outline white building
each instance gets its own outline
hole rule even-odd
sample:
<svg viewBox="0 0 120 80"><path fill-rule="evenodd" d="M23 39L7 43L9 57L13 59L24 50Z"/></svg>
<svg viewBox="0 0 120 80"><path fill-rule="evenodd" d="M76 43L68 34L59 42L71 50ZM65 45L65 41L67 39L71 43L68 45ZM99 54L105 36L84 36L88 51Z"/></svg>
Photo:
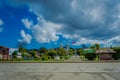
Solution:
<svg viewBox="0 0 120 80"><path fill-rule="evenodd" d="M9 55L12 55L13 53L13 52L17 51L15 52L19 52L18 48L10 48L9 51Z"/></svg>
<svg viewBox="0 0 120 80"><path fill-rule="evenodd" d="M13 59L13 55L12 57L13 52L15 52L16 50L17 54L17 58L21 58L21 54L19 53L19 49L17 48L10 48L9 51L9 55L11 59Z"/></svg>
<svg viewBox="0 0 120 80"><path fill-rule="evenodd" d="M17 54L17 58L22 58L22 53L18 52Z"/></svg>

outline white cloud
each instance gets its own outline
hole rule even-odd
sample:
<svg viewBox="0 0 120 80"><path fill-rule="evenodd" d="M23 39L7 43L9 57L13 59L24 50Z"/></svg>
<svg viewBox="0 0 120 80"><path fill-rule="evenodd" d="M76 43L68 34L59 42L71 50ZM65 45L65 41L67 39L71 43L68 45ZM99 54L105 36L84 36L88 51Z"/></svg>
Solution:
<svg viewBox="0 0 120 80"><path fill-rule="evenodd" d="M120 41L120 35L117 36L112 38L107 41L110 42L114 40L119 41Z"/></svg>
<svg viewBox="0 0 120 80"><path fill-rule="evenodd" d="M32 37L30 34L26 34L24 30L21 30L20 34L21 34L22 39L20 39L17 41L28 43L26 44L30 44Z"/></svg>
<svg viewBox="0 0 120 80"><path fill-rule="evenodd" d="M108 43L115 46L120 46L120 35L117 36L112 38L108 40L107 39L107 43Z"/></svg>
<svg viewBox="0 0 120 80"><path fill-rule="evenodd" d="M118 28L120 28L120 4L118 4L118 6L117 4L113 10L115 12L117 12L113 14L112 17L114 18L113 23L112 21L110 25L109 25L111 30L119 34L119 32L120 32Z"/></svg>
<svg viewBox="0 0 120 80"><path fill-rule="evenodd" d="M27 29L30 29L33 24L33 22L27 19L23 19L21 20L23 24L24 24Z"/></svg>
<svg viewBox="0 0 120 80"><path fill-rule="evenodd" d="M75 0L73 0L71 3L71 8L72 6L73 10L76 10L79 6L78 2Z"/></svg>
<svg viewBox="0 0 120 80"><path fill-rule="evenodd" d="M4 23L0 18L0 25L1 27ZM1 28L0 26L0 32L4 31L3 30L2 26Z"/></svg>
<svg viewBox="0 0 120 80"><path fill-rule="evenodd" d="M105 47L110 47L110 45L115 46L120 46L120 35L117 36L112 38L111 38L107 40L95 40L84 38L81 37L74 45L88 44L96 44L94 43L104 44Z"/></svg>
<svg viewBox="0 0 120 80"><path fill-rule="evenodd" d="M85 38L81 38L73 45L75 45L88 44L93 44L97 43L102 44L106 42L102 40L94 40Z"/></svg>
<svg viewBox="0 0 120 80"><path fill-rule="evenodd" d="M59 34L59 31L61 27L61 25L52 23L53 22L49 22L45 21L42 17L40 21L39 20L37 24L32 27L32 31L33 35L37 42L42 43L49 43L50 41L54 41L58 40L59 37L56 35Z"/></svg>
<svg viewBox="0 0 120 80"><path fill-rule="evenodd" d="M103 15L104 11L103 10L105 9L101 8L97 7L99 8L96 8L92 9L89 13L89 15L91 18L93 22L100 21L104 20L103 19Z"/></svg>
<svg viewBox="0 0 120 80"><path fill-rule="evenodd" d="M81 24L85 24L86 29L87 30L83 30L82 27L83 26L84 28L84 25L80 25L76 30L74 29L76 26L77 25L73 26L71 24L68 28L68 26L63 26L56 23L50 19L51 20L45 21L43 18L42 21L43 19L42 24L41 26L40 21L38 24L34 25L33 29L32 27L33 34L35 38L39 43L50 42L50 40L54 41L58 39L58 35L57 37L56 34L60 33L64 37L68 39L76 40L76 41L75 45L88 44L93 44L97 43L104 44L106 45L110 43L109 40L110 40L109 38L113 39L112 38L113 36L106 38L104 36L106 36L104 33L104 29L106 34L110 29L111 30L112 28L112 32L118 31L119 29L118 30L120 19L114 20L113 23L105 24L105 23L107 19L105 17L108 12L107 11L107 6L103 3L101 3L97 5L94 2L96 1L90 1L87 3L84 4L89 4L89 6L87 7L83 5L79 5L78 2L79 1L73 0L71 3L71 7L73 8L72 11L74 13L78 13L80 12L84 15L81 17L77 16L75 20L73 18L73 22L70 23L73 23L78 18L80 18L77 20L82 21L80 20L79 19L83 18L83 21L85 21L85 23L83 22L81 22ZM97 31L101 31L102 29L101 35L103 32L102 38L103 37L104 37L102 40L98 40L99 36L101 37L102 36L98 34L97 38L95 34L97 33ZM58 19L60 17L59 21L60 20L62 20L64 16L64 19L66 15L62 14L58 14L61 16L59 16L57 15L58 18L55 19ZM35 15L37 15L37 16L41 14L38 9L38 11L39 12ZM58 29L52 27L56 26L57 25L59 26ZM34 10L33 11L35 13L38 12L34 9L32 8L30 8ZM91 7L90 7L92 2L92 4L95 4ZM71 19L68 17L65 19ZM41 18L38 18L38 20L41 20ZM95 24L99 24L101 26L99 26ZM68 22L70 25L69 20L68 21ZM63 23L63 25L67 25L65 24ZM90 23L89 25L86 24ZM111 26L109 27L110 26L106 26L109 25ZM112 14L111 16L113 16ZM114 27L114 31L113 29ZM106 31L107 29L108 31ZM107 35L107 37L108 35L107 33ZM112 27L111 25L112 24ZM87 28L86 26L87 25ZM95 25L97 26L94 26ZM90 27L92 28L89 28ZM94 36L95 35L95 38ZM92 36L94 37L91 37Z"/></svg>
<svg viewBox="0 0 120 80"><path fill-rule="evenodd" d="M27 0L21 2L22 4L24 3L28 5L29 7L29 11L35 14L36 14L36 16L42 15L47 20L42 19L43 21L42 22L40 21L35 25L31 26L32 24L30 23L32 22L27 19L23 19L23 21L26 27L27 28L31 30L32 30L33 36L37 41L41 43L46 42L50 42L50 40L54 41L58 39L58 36L55 35L59 33L62 35L67 38L78 40L78 44L85 43L97 43L95 42L104 43L108 43L103 41L105 40L108 41L116 37L113 37L119 35L120 35L120 12L120 2L119 0L113 1L115 0L110 1L110 0L71 0L61 0L57 1L51 0L51 2L50 4L48 0L46 1L42 0L36 1L32 1L30 2ZM60 23L67 26L65 26L61 27L61 26L63 26L57 23ZM11 3L13 4L17 3L15 1ZM60 27L56 27L54 28L55 25L60 26ZM40 19L42 18L37 18L38 20L42 20ZM21 3L20 2L19 0L17 4ZM112 42L114 41L116 40L112 40ZM112 17L115 16L117 17Z"/></svg>

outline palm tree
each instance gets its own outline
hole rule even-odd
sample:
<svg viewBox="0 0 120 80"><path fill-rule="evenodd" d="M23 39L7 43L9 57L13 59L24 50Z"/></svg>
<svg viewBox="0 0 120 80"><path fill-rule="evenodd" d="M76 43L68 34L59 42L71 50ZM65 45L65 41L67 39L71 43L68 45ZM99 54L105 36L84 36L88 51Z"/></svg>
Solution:
<svg viewBox="0 0 120 80"><path fill-rule="evenodd" d="M95 44L96 50L99 50L100 48L100 44L96 43Z"/></svg>

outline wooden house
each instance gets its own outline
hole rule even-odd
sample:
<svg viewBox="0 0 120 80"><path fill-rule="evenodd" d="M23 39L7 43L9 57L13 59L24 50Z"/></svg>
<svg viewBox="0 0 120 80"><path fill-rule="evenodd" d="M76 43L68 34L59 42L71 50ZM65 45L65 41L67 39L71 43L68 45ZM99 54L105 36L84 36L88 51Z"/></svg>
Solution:
<svg viewBox="0 0 120 80"><path fill-rule="evenodd" d="M96 50L95 54L96 52L97 56L98 54L99 60L112 60L112 55L116 53L114 50L110 49L105 49L101 50Z"/></svg>

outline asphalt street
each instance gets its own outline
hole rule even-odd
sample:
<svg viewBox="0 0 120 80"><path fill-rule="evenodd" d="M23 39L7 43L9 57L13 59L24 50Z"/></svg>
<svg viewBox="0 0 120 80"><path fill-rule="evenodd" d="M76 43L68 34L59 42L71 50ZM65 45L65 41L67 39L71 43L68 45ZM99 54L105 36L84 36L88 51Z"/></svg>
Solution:
<svg viewBox="0 0 120 80"><path fill-rule="evenodd" d="M0 80L120 80L120 63L0 63Z"/></svg>

